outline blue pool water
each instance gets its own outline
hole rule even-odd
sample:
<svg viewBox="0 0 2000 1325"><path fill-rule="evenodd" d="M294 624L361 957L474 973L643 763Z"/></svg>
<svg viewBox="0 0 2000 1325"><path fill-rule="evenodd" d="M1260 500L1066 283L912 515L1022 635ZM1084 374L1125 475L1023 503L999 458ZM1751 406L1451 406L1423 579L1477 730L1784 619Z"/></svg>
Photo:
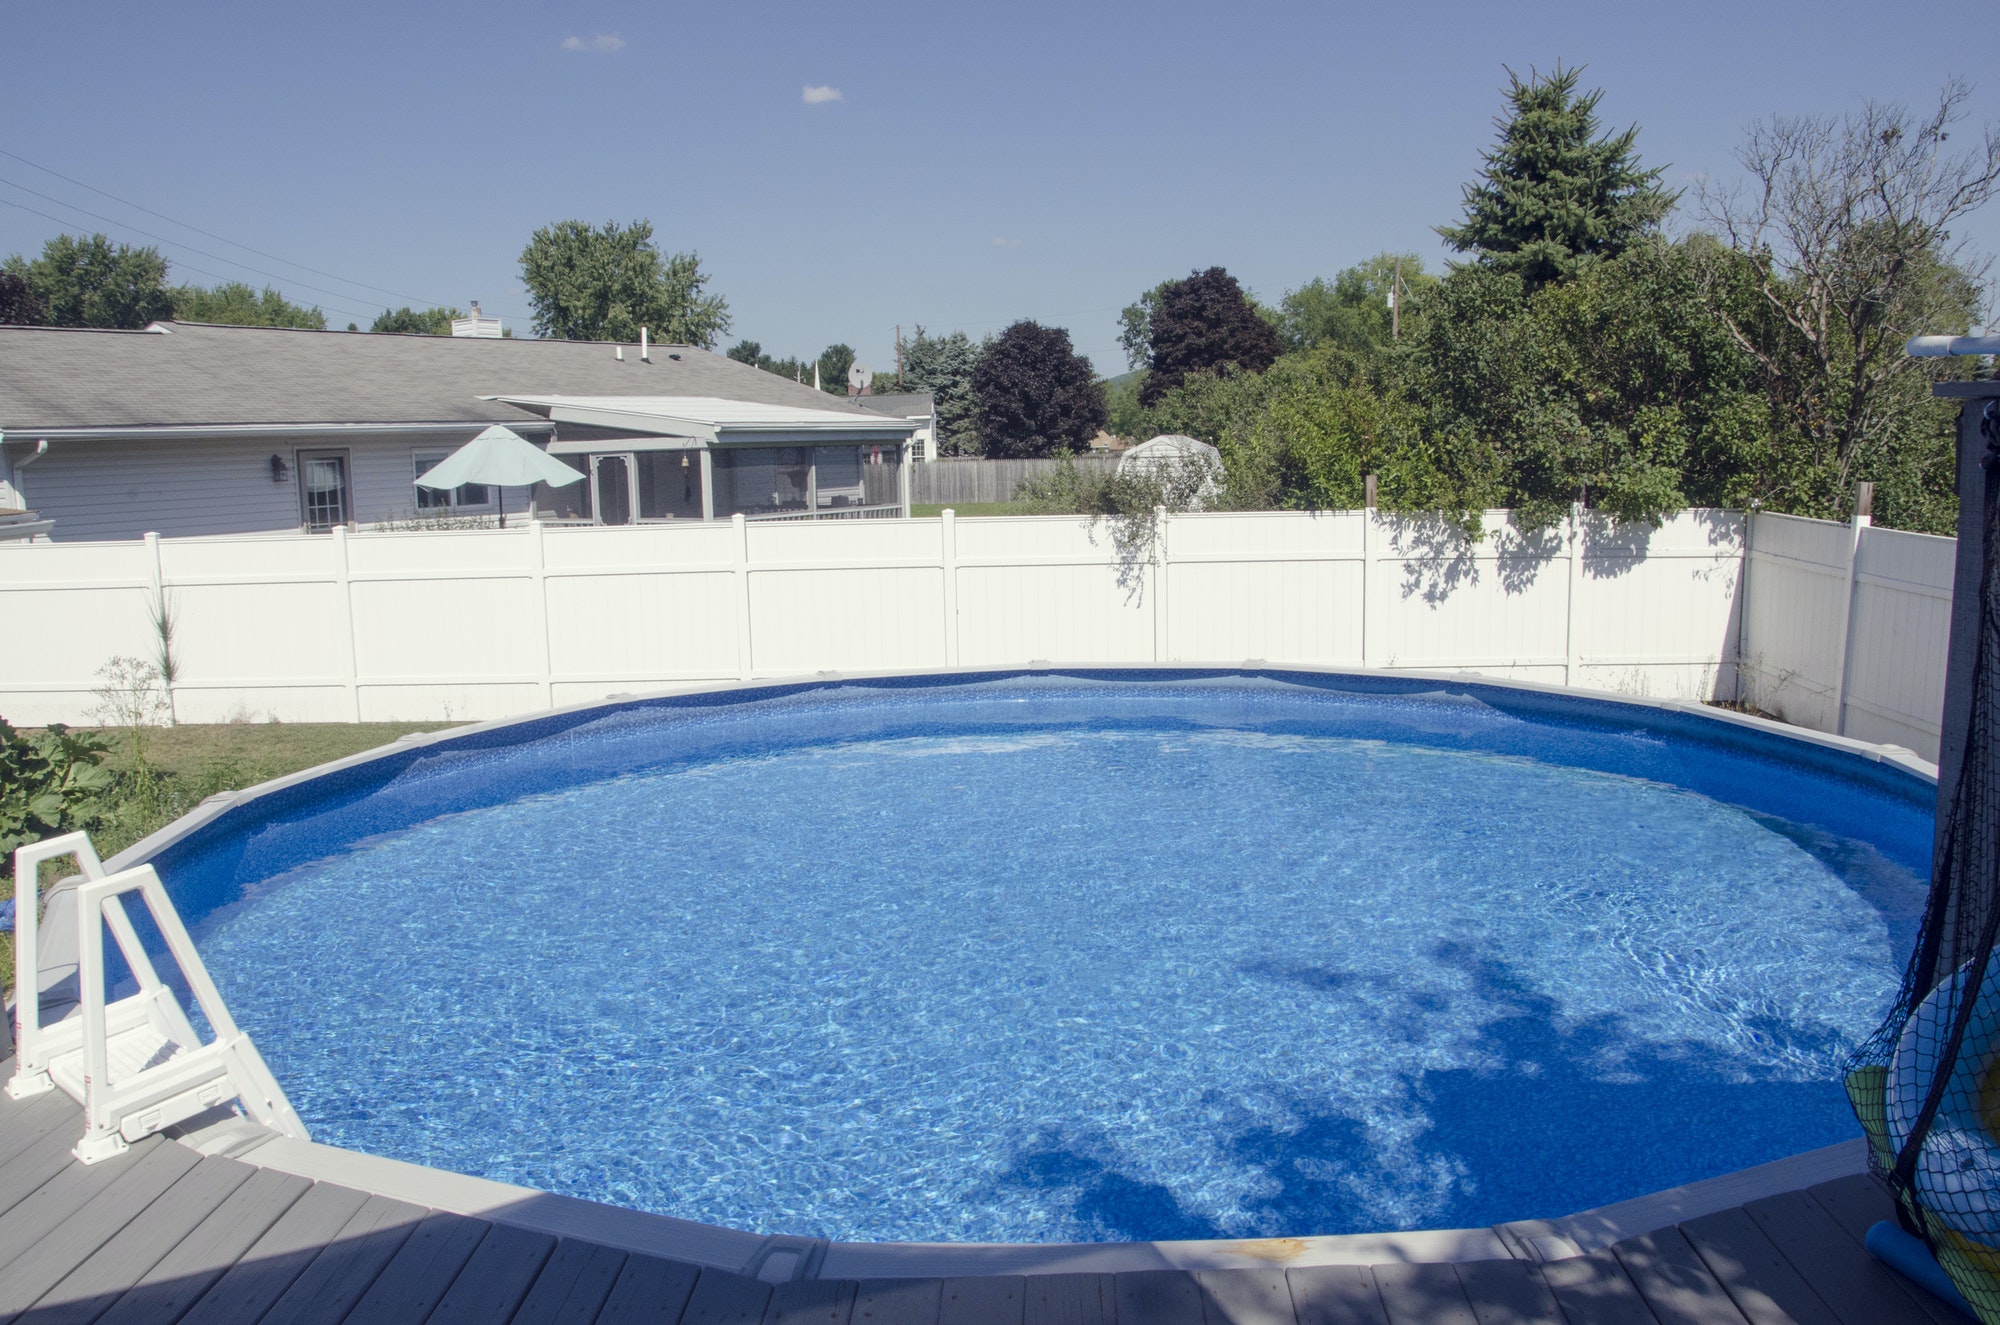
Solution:
<svg viewBox="0 0 2000 1325"><path fill-rule="evenodd" d="M406 755L243 807L158 859L224 992L320 1140L537 1187L741 1228L852 1239L1049 1241L1334 1233L1554 1216L1856 1136L1836 1067L1888 1004L1920 910L1930 836L1929 787L1905 774L1677 715L1460 687L1318 678L1026 676L977 681L818 687L617 709Z"/></svg>

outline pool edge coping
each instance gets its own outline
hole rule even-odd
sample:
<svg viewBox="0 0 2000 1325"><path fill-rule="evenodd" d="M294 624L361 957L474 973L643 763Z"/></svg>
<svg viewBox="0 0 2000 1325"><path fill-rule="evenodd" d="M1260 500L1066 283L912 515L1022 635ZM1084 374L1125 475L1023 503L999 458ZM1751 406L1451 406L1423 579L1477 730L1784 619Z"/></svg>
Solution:
<svg viewBox="0 0 2000 1325"><path fill-rule="evenodd" d="M113 856L105 865L110 873L145 863L231 809L328 774L362 766L425 746L561 716L673 698L773 688L932 677L967 677L1121 671L1212 673L1219 671L1272 676L1288 673L1338 677L1391 678L1481 686L1676 712L1853 755L1936 782L1939 767L1905 747L1825 733L1693 700L1634 695L1468 672L1379 668L1363 669L1248 661L1203 663L1043 663L862 672L823 671L717 683L697 682L641 692L622 692L598 699L402 736L392 742L244 788L211 795L186 814Z"/></svg>

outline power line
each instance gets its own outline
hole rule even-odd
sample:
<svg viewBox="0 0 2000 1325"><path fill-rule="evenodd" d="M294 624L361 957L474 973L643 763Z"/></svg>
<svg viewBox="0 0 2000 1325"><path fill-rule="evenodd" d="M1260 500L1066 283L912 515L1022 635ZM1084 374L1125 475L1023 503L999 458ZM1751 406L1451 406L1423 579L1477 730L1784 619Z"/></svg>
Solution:
<svg viewBox="0 0 2000 1325"><path fill-rule="evenodd" d="M287 259L175 218L63 174L5 149L0 147L0 154L29 166L51 176L134 209L215 240L271 260L369 291L431 306L443 306L436 301L364 283Z"/></svg>
<svg viewBox="0 0 2000 1325"><path fill-rule="evenodd" d="M164 237L78 206L1 177L0 183L105 223L158 242L206 257L276 281L336 298L352 297L346 293L315 286L274 273ZM341 309L351 314L353 309Z"/></svg>
<svg viewBox="0 0 2000 1325"><path fill-rule="evenodd" d="M0 205L6 205L67 227L75 223L6 198L0 198ZM214 280L224 282L233 282L236 278L197 267L183 262L178 263L185 270L209 277ZM371 315L329 303L328 307L351 316L369 316Z"/></svg>

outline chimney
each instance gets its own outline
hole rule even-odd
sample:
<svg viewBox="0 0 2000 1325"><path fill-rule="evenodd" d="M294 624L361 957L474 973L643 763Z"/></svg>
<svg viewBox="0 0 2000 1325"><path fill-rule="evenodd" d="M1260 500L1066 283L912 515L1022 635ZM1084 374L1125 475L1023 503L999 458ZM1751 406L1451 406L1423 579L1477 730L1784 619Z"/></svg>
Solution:
<svg viewBox="0 0 2000 1325"><path fill-rule="evenodd" d="M639 353L641 361L650 362L648 327L641 327L640 349Z"/></svg>

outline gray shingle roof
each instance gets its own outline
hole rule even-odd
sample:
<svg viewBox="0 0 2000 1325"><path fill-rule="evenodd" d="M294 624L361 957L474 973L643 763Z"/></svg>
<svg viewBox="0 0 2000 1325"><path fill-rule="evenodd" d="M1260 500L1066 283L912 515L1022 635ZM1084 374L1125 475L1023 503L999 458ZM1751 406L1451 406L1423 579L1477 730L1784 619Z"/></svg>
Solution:
<svg viewBox="0 0 2000 1325"><path fill-rule="evenodd" d="M611 343L462 338L175 324L171 333L0 327L0 432L11 434L63 428L162 425L430 422L452 423L515 422L531 417L514 407L477 397L494 394L705 396L865 414L844 400L702 349L655 343L648 363L628 344L620 363Z"/></svg>

